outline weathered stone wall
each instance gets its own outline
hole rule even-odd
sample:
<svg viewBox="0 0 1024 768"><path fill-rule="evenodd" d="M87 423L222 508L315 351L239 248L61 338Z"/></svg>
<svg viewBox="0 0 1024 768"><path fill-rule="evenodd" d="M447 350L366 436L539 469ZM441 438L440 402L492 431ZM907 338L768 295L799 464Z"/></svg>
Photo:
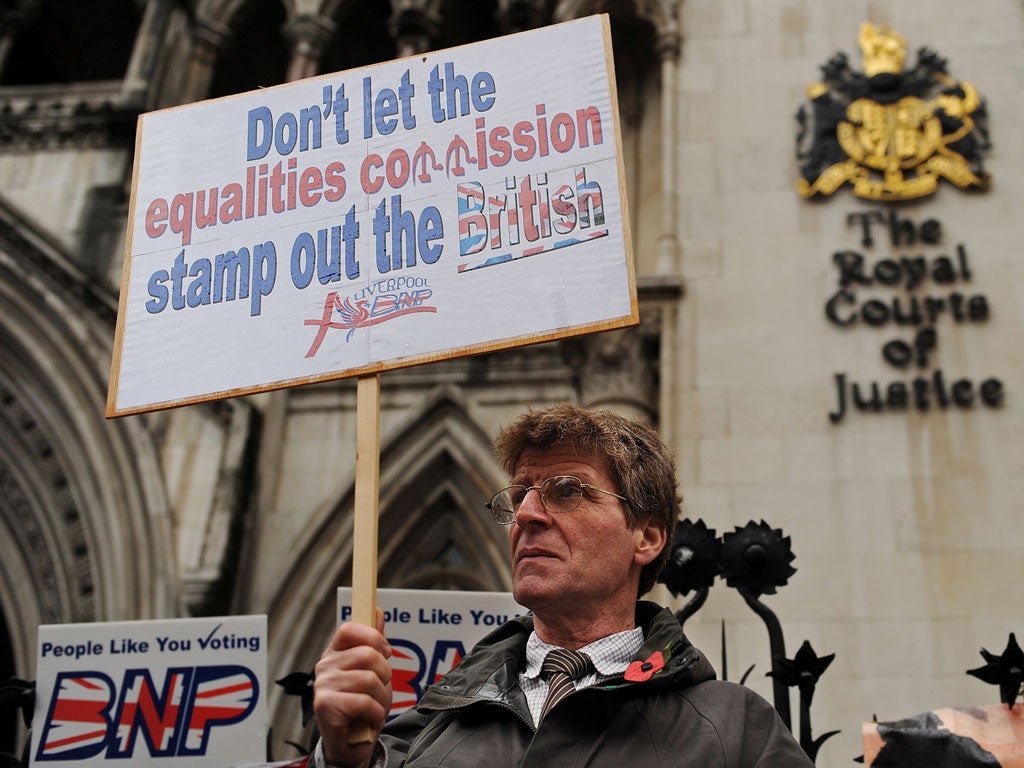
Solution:
<svg viewBox="0 0 1024 768"><path fill-rule="evenodd" d="M1024 66L1024 11L1018 3L717 2L690 0L683 4L679 145L681 261L686 290L680 317L680 466L685 514L723 532L762 519L791 536L797 572L777 595L764 598L782 618L790 658L805 638L819 654L837 653L813 700L814 731L843 730L822 748L819 765L841 766L860 753L859 722L895 719L942 706L998 703L998 691L963 673L981 664L980 647L1001 653L1010 631L1022 631L1015 584L1020 581L1024 528L1020 525L1024 375L1021 340L1022 222L1015 210L1021 197L1024 159L1017 128L1024 115L1018 89ZM864 20L893 27L907 39L909 65L922 45L947 58L950 76L973 83L988 105L992 150L986 157L992 190L968 194L943 181L935 194L911 203L889 204L858 199L848 185L824 200L806 201L796 194L795 115L825 61L841 50L859 70L858 28ZM825 304L840 287L833 252L850 249L863 253L870 266L882 258L956 256L961 243L968 254L970 276L945 285L928 278L917 289L854 286L860 298L984 296L990 310L987 320L957 322L947 310L934 324L937 342L924 368L899 369L882 358L882 348L894 338L910 342L924 325L835 326L825 316ZM757 663L749 684L771 697L765 628L733 591L720 584L687 630L720 666L720 619L725 621L731 679ZM864 385L931 376L939 368L948 382L966 377L975 383L973 407L922 410L864 413L852 410L837 424L827 416L836 410L836 372ZM873 227L873 247L863 247L859 222L848 224L848 215L875 211L913 221L920 237L914 245L892 245L886 224ZM980 404L977 384L993 376L1006 388L1001 408ZM930 218L942 224L939 243L922 243L919 226Z"/></svg>

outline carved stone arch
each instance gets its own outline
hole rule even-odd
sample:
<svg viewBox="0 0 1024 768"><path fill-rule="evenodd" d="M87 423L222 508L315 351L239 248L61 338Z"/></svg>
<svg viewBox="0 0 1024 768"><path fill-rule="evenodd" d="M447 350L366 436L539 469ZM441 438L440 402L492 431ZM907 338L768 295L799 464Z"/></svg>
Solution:
<svg viewBox="0 0 1024 768"><path fill-rule="evenodd" d="M389 28L389 19L392 13L392 4L387 2L364 3L357 0L343 0L339 2L327 2L320 8L318 19L329 21L336 31L323 43L318 62L318 71L323 72L342 71L396 58L396 43Z"/></svg>
<svg viewBox="0 0 1024 768"><path fill-rule="evenodd" d="M380 585L405 588L441 588L507 590L511 588L505 531L494 524L482 504L496 486L492 483L484 484L473 463L479 457L467 456L449 432L442 432L425 454L408 454L391 465L388 479L382 479L379 568ZM488 444L483 442L480 450L487 450Z"/></svg>
<svg viewBox="0 0 1024 768"><path fill-rule="evenodd" d="M231 27L239 13L247 7L265 0L196 0L194 13L195 17L201 19L227 27ZM286 5L286 0L270 0L281 5Z"/></svg>
<svg viewBox="0 0 1024 768"><path fill-rule="evenodd" d="M0 497L0 601L8 626L17 672L26 677L34 667L36 626L40 623L147 618L175 613L176 578L170 525L155 449L139 420L105 421L104 403L115 307L113 296L99 294L63 253L6 207L0 204L0 360Z"/></svg>
<svg viewBox="0 0 1024 768"><path fill-rule="evenodd" d="M490 521L482 502L504 482L504 474L491 455L491 437L476 423L456 387L440 389L406 416L398 426L383 435L380 460L379 535L379 583L383 586L420 587L443 584L499 590L510 589L506 531ZM347 476L334 501L317 513L269 610L270 667L276 674L311 669L334 629L336 586L351 584L353 475ZM276 744L287 738L301 742L294 703L275 690L270 695L271 720ZM471 561L461 566L443 558L454 547ZM418 563L410 558L442 555L440 562Z"/></svg>
<svg viewBox="0 0 1024 768"><path fill-rule="evenodd" d="M284 0L198 0L189 23L190 57L180 102L227 95L279 84L285 81L288 64L288 45L286 39L286 25L289 4Z"/></svg>

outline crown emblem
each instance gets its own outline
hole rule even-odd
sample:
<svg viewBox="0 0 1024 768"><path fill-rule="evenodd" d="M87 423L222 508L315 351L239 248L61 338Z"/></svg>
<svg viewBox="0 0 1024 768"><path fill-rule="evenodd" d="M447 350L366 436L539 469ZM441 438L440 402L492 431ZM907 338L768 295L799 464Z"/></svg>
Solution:
<svg viewBox="0 0 1024 768"><path fill-rule="evenodd" d="M863 72L852 69L844 52L837 53L821 67L822 80L807 86L808 104L801 106L796 116L800 128L796 152L801 174L795 185L803 197L826 197L848 183L856 196L872 200L895 201L919 198L934 193L943 179L964 190L988 189L990 179L983 166L983 153L989 149L985 104L972 85L949 76L946 60L927 48L918 49L915 65L906 70L906 41L895 29L862 23L858 39L863 59Z"/></svg>
<svg viewBox="0 0 1024 768"><path fill-rule="evenodd" d="M897 32L886 26L876 26L865 21L861 26L858 40L862 53L864 73L869 78L879 74L896 74L902 71L906 55L905 39Z"/></svg>

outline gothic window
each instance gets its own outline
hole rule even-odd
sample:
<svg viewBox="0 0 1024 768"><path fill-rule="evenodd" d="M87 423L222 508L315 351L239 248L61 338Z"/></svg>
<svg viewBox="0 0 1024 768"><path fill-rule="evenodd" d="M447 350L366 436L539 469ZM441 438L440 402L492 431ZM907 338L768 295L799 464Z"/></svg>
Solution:
<svg viewBox="0 0 1024 768"><path fill-rule="evenodd" d="M250 2L230 21L231 33L224 47L218 54L216 69L209 94L210 98L239 93L280 84L285 81L289 54L284 34L286 16L283 4L275 0L268 2Z"/></svg>
<svg viewBox="0 0 1024 768"><path fill-rule="evenodd" d="M347 13L342 12L334 20L336 31L331 41L325 45L320 68L323 73L337 72L389 60L395 57L395 44L389 33L388 20L391 14L390 3L384 2L346 4Z"/></svg>
<svg viewBox="0 0 1024 768"><path fill-rule="evenodd" d="M423 512L414 535L405 538L392 558L386 585L417 589L446 589L463 590L502 589L498 578L489 583L485 571L494 570L493 563L483 562L480 557L481 548L478 534L466 520L473 512L461 509L460 504L450 492L445 492Z"/></svg>
<svg viewBox="0 0 1024 768"><path fill-rule="evenodd" d="M9 24L8 32L13 40L8 58L0 64L0 82L4 85L33 85L110 80L120 80L126 72L140 18L139 4L130 0L50 0L45 3L34 0L21 0L0 12L0 28Z"/></svg>

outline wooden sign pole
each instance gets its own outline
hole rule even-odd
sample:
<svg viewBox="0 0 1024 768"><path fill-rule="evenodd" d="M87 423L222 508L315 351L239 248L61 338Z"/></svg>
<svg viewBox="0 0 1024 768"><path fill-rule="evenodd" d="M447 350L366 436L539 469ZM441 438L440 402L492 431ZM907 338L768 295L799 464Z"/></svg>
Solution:
<svg viewBox="0 0 1024 768"><path fill-rule="evenodd" d="M380 374L357 377L356 420L356 463L353 534L352 621L369 626L375 626L377 575L380 427ZM349 733L349 746L355 746L373 742L372 730L367 723L352 723Z"/></svg>

